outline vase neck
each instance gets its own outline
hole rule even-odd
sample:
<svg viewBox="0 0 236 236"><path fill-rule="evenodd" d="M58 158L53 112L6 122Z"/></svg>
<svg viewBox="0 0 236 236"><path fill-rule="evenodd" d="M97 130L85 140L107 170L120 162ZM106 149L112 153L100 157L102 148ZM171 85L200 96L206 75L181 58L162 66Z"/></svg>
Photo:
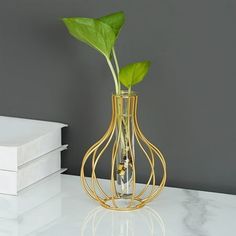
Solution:
<svg viewBox="0 0 236 236"><path fill-rule="evenodd" d="M119 95L116 95L116 94L112 96L112 100L113 112L119 116L131 116L135 115L135 111L136 109L138 96L134 93L129 94L127 93L123 93Z"/></svg>

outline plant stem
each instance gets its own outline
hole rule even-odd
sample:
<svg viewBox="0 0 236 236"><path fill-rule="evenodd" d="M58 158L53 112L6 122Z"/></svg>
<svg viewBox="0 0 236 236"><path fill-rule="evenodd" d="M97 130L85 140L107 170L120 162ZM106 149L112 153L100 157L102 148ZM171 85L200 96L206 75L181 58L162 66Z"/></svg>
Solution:
<svg viewBox="0 0 236 236"><path fill-rule="evenodd" d="M120 94L120 89L119 89L117 77L115 71L111 62L109 58L107 56L106 59L112 73L115 85L115 88L116 94Z"/></svg>
<svg viewBox="0 0 236 236"><path fill-rule="evenodd" d="M119 70L120 72L119 67L118 61L116 55L115 49L113 46L112 51L112 53L113 55L116 68L117 75L118 81L119 91L121 87L121 85L119 79Z"/></svg>
<svg viewBox="0 0 236 236"><path fill-rule="evenodd" d="M128 94L131 94L131 85L128 89Z"/></svg>
<svg viewBox="0 0 236 236"><path fill-rule="evenodd" d="M119 67L118 62L115 51L114 46L112 49L112 52L114 59L117 72L117 75L119 75Z"/></svg>

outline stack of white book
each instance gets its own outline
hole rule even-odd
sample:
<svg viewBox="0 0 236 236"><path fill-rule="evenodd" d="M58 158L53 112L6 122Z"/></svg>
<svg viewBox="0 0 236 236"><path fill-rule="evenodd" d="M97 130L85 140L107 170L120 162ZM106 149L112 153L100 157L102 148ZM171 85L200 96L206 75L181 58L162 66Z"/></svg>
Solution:
<svg viewBox="0 0 236 236"><path fill-rule="evenodd" d="M54 173L61 171L61 151L66 150L67 145L61 145L61 128L68 126L61 123L42 121L27 119L0 116L0 193L15 195L20 191L25 188Z"/></svg>

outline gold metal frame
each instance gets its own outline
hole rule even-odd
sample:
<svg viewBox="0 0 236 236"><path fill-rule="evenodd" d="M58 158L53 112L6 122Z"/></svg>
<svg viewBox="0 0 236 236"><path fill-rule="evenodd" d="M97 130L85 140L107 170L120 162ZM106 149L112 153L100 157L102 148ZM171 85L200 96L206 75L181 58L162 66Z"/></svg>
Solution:
<svg viewBox="0 0 236 236"><path fill-rule="evenodd" d="M136 182L135 159L135 155L133 151L130 152L133 164L132 185L132 194L129 200L127 207L119 207L116 200L121 199L117 193L114 172L115 174L115 166L120 136L118 131L118 137L113 144L111 156L111 168L110 189L109 193L105 192L96 176L96 172L95 172L98 162L114 136L120 117L121 112L123 109L123 103L124 95L112 95L112 118L108 129L101 139L92 146L86 153L83 159L81 169L81 176L82 186L89 196L99 202L101 206L109 209L123 211L128 211L137 209L142 207L160 194L166 182L166 165L165 160L160 150L145 138L139 127L137 119L137 111L138 97L134 93L125 97L128 99L128 115L132 115L133 129L135 138L150 166L150 173L148 181L141 191L136 194ZM158 187L156 184L155 165L155 157L159 158L163 171L163 176ZM91 183L89 183L86 179L84 171L86 162L90 158L92 158ZM129 142L131 145L131 141L129 137ZM150 192L147 192L149 188Z"/></svg>

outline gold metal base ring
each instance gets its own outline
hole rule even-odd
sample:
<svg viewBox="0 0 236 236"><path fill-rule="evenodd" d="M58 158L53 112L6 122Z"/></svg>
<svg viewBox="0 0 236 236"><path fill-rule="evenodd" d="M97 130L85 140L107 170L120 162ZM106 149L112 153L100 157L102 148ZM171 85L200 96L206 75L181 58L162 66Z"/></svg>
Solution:
<svg viewBox="0 0 236 236"><path fill-rule="evenodd" d="M122 211L131 211L139 209L145 206L145 203L142 202L142 199L136 198L135 198L133 202L133 206L127 207L119 207L118 204L119 206L119 201L127 201L127 202L131 200L129 199L121 199L123 198L115 197L114 200L116 201L117 207L113 207L112 205L112 197L111 197L107 199L104 199L104 203L101 203L101 207L102 205L103 207L111 210ZM107 204L109 201L111 204ZM124 205L128 205L127 203Z"/></svg>

